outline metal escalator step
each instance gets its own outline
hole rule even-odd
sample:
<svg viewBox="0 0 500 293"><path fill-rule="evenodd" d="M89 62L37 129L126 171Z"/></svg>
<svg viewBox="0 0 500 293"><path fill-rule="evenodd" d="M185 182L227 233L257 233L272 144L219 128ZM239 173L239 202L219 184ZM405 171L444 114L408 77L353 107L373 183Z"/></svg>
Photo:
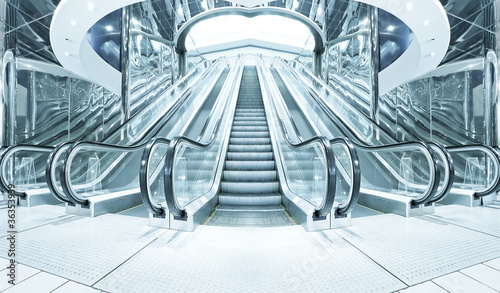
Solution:
<svg viewBox="0 0 500 293"><path fill-rule="evenodd" d="M280 211L284 211L284 209L280 204L258 205L237 205L225 204L221 204L215 209L218 211L228 211L249 212L267 212ZM282 196L276 195L280 197Z"/></svg>
<svg viewBox="0 0 500 293"><path fill-rule="evenodd" d="M246 112L244 113L235 113L235 116L248 117L253 116L251 117L255 116L259 117L260 115L260 117L264 116L264 113L258 112Z"/></svg>
<svg viewBox="0 0 500 293"><path fill-rule="evenodd" d="M231 138L268 138L270 135L269 131L256 131L244 132L238 131L236 132L232 132L231 134ZM250 125L246 125L244 126L248 126Z"/></svg>
<svg viewBox="0 0 500 293"><path fill-rule="evenodd" d="M253 170L255 171L260 170L274 170L275 168L275 163L272 159L268 161L226 161L225 164L225 170L249 170L247 171Z"/></svg>
<svg viewBox="0 0 500 293"><path fill-rule="evenodd" d="M236 145L230 144L228 147L228 151L231 152L271 152L273 147L269 144L263 145Z"/></svg>
<svg viewBox="0 0 500 293"><path fill-rule="evenodd" d="M223 180L233 182L260 182L273 181L277 180L277 171L273 170L267 171L233 171L225 170L223 174Z"/></svg>
<svg viewBox="0 0 500 293"><path fill-rule="evenodd" d="M268 126L247 126L237 125L233 125L232 130L234 132L239 131L243 132L262 131L268 131Z"/></svg>
<svg viewBox="0 0 500 293"><path fill-rule="evenodd" d="M234 119L235 122L240 121L266 121L266 116L258 117L249 117L239 116L235 116Z"/></svg>
<svg viewBox="0 0 500 293"><path fill-rule="evenodd" d="M262 109L256 108L236 108L235 112L238 113L240 112L245 113L255 113L253 112L263 113L265 112L263 108Z"/></svg>
<svg viewBox="0 0 500 293"><path fill-rule="evenodd" d="M230 144L233 145L246 145L250 146L255 145L261 145L270 144L271 142L270 138L268 137L257 137L249 138L235 137L231 137L230 140Z"/></svg>
<svg viewBox="0 0 500 293"><path fill-rule="evenodd" d="M257 182L232 182L222 181L221 191L225 193L235 193L254 194L271 193L275 193L279 192L279 181Z"/></svg>
<svg viewBox="0 0 500 293"><path fill-rule="evenodd" d="M263 161L272 160L273 158L273 153L271 152L260 152L256 153L252 152L228 152L227 154L227 158L228 160L241 161Z"/></svg>

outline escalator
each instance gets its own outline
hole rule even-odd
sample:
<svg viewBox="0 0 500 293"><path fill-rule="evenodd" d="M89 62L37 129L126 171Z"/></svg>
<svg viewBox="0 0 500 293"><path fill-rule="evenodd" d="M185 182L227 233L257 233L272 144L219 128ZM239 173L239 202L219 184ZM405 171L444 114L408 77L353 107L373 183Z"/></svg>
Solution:
<svg viewBox="0 0 500 293"><path fill-rule="evenodd" d="M384 144L379 138L380 134L371 128L358 116L351 112L345 112L340 115L331 112L318 101L320 95L311 90L283 61L276 59L271 69L275 81L283 96L290 111L295 112L301 112L305 115L302 120L314 127L314 132L325 136L329 139L344 137L351 139L358 153L362 178L359 201L363 204L384 212L398 213L404 216L418 215L425 213L432 212L433 207L432 203L448 191L450 187L450 164L449 157L445 151L437 145L417 142ZM360 127L351 131L344 122L347 118L359 122Z"/></svg>
<svg viewBox="0 0 500 293"><path fill-rule="evenodd" d="M141 163L141 156L149 141L156 138L169 139L181 133L195 138L203 135L204 126L215 108L221 103L220 94L229 83L228 78L231 69L223 58L210 69L203 81L183 95L180 102L168 110L166 114L152 131L148 131L137 141L130 145L96 143L92 142L79 142L62 147L52 153L47 168L48 182L52 192L68 203L70 212L91 216L112 212L117 212L140 204L141 200L139 184L139 170Z"/></svg>
<svg viewBox="0 0 500 293"><path fill-rule="evenodd" d="M59 203L66 198L61 187L52 185L50 180L45 180L48 176L54 181L60 180L60 173L55 171L56 167L52 168L52 174L46 171L47 162L54 158L58 159L63 157L64 152L72 146L74 142L68 142L55 147L32 145L17 145L9 147L2 155L0 160L2 189L6 189L8 184L14 183L16 187L16 193L20 199L22 204L29 206L41 204ZM141 92L141 94L155 94L148 105L106 138L103 143L121 145L134 145L150 135L154 135L169 118L188 98L191 92L199 86L220 62L215 62L213 66L204 62L195 67L182 79L166 90L158 92ZM92 157L96 159L96 153L85 161L79 161L79 167L83 176L87 176L88 172L96 171ZM27 171L31 172L33 180L18 181L22 178L26 178ZM95 191L97 184L95 188L90 186L87 190Z"/></svg>
<svg viewBox="0 0 500 293"><path fill-rule="evenodd" d="M281 205L281 197L271 142L270 134L267 121L256 69L255 67L246 66L243 72L230 138L219 198L220 205L216 208L216 212L207 225L226 225L276 226L291 225L292 223L284 213L284 209Z"/></svg>
<svg viewBox="0 0 500 293"><path fill-rule="evenodd" d="M300 224L310 231L330 228L336 217L350 221L349 215L359 191L359 172L356 153L347 139L327 140L323 137L314 136L307 140L302 140L286 109L276 96L279 92L270 84L271 76L260 57L255 67L246 66L237 73L231 73L227 80L236 80L232 88L224 88L226 99L210 117L215 122L206 122L212 126L205 127L203 136L196 140L183 136L168 140L158 139L151 141L143 153L140 175L141 194L145 205L150 212L150 225L166 228L191 231L201 224L220 226L283 226ZM336 176L336 164L342 164L343 178Z"/></svg>
<svg viewBox="0 0 500 293"><path fill-rule="evenodd" d="M431 204L435 202L456 203L468 205L480 204L484 197L496 191L500 183L499 174L499 157L491 147L480 145L458 146L445 148L435 143L428 143L436 155L437 162L441 173L447 173L441 179L441 194L433 197L426 203ZM343 95L333 89L317 78L302 65L292 61L290 65L283 65L283 68L290 69L290 74L295 76L294 81L302 85L306 90L310 99L308 103L324 112L339 128L342 134L355 138L360 144L371 145L394 145L399 143L363 114L343 99ZM411 155L402 153L399 162L399 166L384 159L387 164L393 164L392 169L398 173L402 173L404 181L415 182L418 173L422 173L422 165L419 159ZM477 169L487 170L481 181L470 184L464 184L464 180L467 176L467 166ZM399 185L393 193L410 194L415 192L413 184L404 184L403 189ZM466 162L472 157L482 158L470 164ZM348 89L343 89L348 96L352 96L353 92ZM444 188L444 177L448 177L448 186ZM444 168L446 159L452 164L448 164L451 168ZM405 177L405 173L410 175Z"/></svg>

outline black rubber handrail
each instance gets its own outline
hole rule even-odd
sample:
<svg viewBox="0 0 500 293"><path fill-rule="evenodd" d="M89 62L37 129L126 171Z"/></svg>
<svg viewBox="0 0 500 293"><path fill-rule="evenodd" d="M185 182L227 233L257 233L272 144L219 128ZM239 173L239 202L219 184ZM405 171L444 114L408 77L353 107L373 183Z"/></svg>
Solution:
<svg viewBox="0 0 500 293"><path fill-rule="evenodd" d="M49 189L56 199L66 202L70 204L75 204L70 200L63 196L56 187L51 179L52 160L56 152L60 150L62 146L67 147L75 142L65 142L56 147L48 146L42 146L26 144L19 144L5 148L5 151L22 151L23 149L28 147L34 151L38 151L43 152L52 151L49 155L47 162L46 171L46 178L47 184ZM197 83L205 77L211 66L209 66L200 76ZM0 189L8 188L8 186L4 186L4 182L0 179ZM0 156L0 169L4 161L6 156ZM160 119L149 129L154 129L157 125L162 119ZM18 196L24 197L26 194L23 192L18 192ZM116 133L122 130L120 126L114 133ZM146 132L143 136L147 136L150 132ZM7 153L3 152L2 151L2 155ZM136 113L135 117L140 113ZM207 63L204 61L205 65Z"/></svg>
<svg viewBox="0 0 500 293"><path fill-rule="evenodd" d="M500 157L498 152L492 147L480 144L472 144L474 145L452 146L446 148L452 153L456 152L473 151L478 151L486 153L489 153L491 158L495 161L495 165L497 166L497 175L495 179L491 185L485 190L479 191L475 191L474 196L477 198L483 197L491 194L495 192L500 189Z"/></svg>
<svg viewBox="0 0 500 293"><path fill-rule="evenodd" d="M430 177L431 183L427 193L420 199L411 199L411 205L415 206L429 203L435 196L435 194L439 187L440 181L440 173L436 162L435 153L429 145L423 142L416 141L414 142L407 142L387 145L375 146L368 146L360 144L361 143L352 142L356 148L369 152L389 151L392 149L407 148L413 146L424 148L431 159L432 164L430 164L430 170L435 175ZM327 115L336 117L341 123L343 123L331 109L326 105L325 105L323 100L319 98L319 94L313 89L303 82L296 72L280 58L278 58L295 78L304 90L305 89L313 99ZM358 139L359 142L363 141L354 133L351 134ZM348 128L345 124L344 127ZM336 121L333 118L332 121ZM342 132L342 129L338 129Z"/></svg>
<svg viewBox="0 0 500 293"><path fill-rule="evenodd" d="M11 153L19 151L27 150L31 149L32 150L37 150L41 152L49 152L53 147L40 146L36 146L25 144L19 144L17 145L11 146L4 149L0 156L0 166L2 175L0 177L0 188L3 192L8 193L9 191L12 193L9 188L9 184L4 181L3 164L5 164L5 160L8 158ZM21 197L25 197L26 193L14 190L14 195Z"/></svg>
<svg viewBox="0 0 500 293"><path fill-rule="evenodd" d="M149 193L149 160L156 145L162 144L169 145L165 155L165 165L163 174L164 178L164 189L165 199L169 212L173 215L175 219L186 220L187 214L185 210L179 207L175 198L173 182L173 166L175 154L178 146L182 143L186 143L193 147L198 148L202 150L206 150L212 147L216 140L217 134L219 132L221 120L224 111L219 111L220 115L217 120L210 134L210 139L205 143L201 143L200 141L204 135L200 135L197 140L193 140L185 136L179 136L175 137L171 140L157 138L150 141L145 149L141 160L140 179L140 183L141 195L146 207L154 217L165 217L163 209L151 202L151 197ZM212 121L214 113L218 111L219 107L225 107L219 98L208 116L212 118L206 120L201 134L206 132L209 124ZM241 67L239 70L243 70L241 66L242 65L236 65Z"/></svg>
<svg viewBox="0 0 500 293"><path fill-rule="evenodd" d="M442 145L438 143L432 142L427 142L428 145L432 147L438 148L445 157L445 161L442 163L448 165L447 167L449 171L448 177L445 180L445 184L442 190L436 192L436 195L427 203L429 204L437 202L445 198L449 193L452 188L454 181L455 174L454 171L454 166L453 159L449 151Z"/></svg>
<svg viewBox="0 0 500 293"><path fill-rule="evenodd" d="M61 182L61 186L68 200L69 200L74 204L78 204L84 206L89 206L89 200L79 198L73 191L70 185L70 180L68 176L70 172L67 162L74 156L76 149L81 147L90 146L93 148L99 148L105 151L117 151L130 152L138 150L147 146L148 141L144 142L144 139L155 135L161 129L157 129L160 122L167 120L175 113L200 85L207 75L209 75L211 71L209 67L206 71L201 74L194 86L193 86L183 93L181 97L177 99L175 103L170 107L162 118L158 120L156 124L148 129L141 137L137 143L128 146L124 146L102 143L86 141L81 141L71 144L62 156L62 163L63 167L60 171ZM223 58L219 58L216 62L213 63L214 65ZM52 161L49 165L53 165ZM211 68L216 68L212 66Z"/></svg>
<svg viewBox="0 0 500 293"><path fill-rule="evenodd" d="M53 165L55 162L55 156L59 153L61 149L66 148L68 148L74 142L67 142L61 144L54 148L47 158L46 171L46 180L48 187L52 194L54 196L58 199L71 205L74 205L74 202L73 202L69 199L62 193L60 193L59 189L56 187L55 180L52 175L53 168L57 167Z"/></svg>
<svg viewBox="0 0 500 293"><path fill-rule="evenodd" d="M302 148L309 147L314 143L318 143L325 153L327 170L326 187L326 194L320 207L315 207L314 216L317 218L324 218L331 213L335 201L336 183L336 178L337 172L335 162L335 155L332 149L332 144L343 144L347 149L351 159L352 172L351 183L350 198L354 198L357 202L359 195L361 174L359 167L359 162L356 150L352 147L352 143L347 139L340 139L329 140L325 137L321 136L316 136L296 144L292 142L286 125L278 110L277 100L279 100L280 108L284 113L300 141L301 139L298 129L287 107L284 105L282 97L277 88L276 93L281 99L276 98L272 100L277 115L280 123L280 127L284 140L288 147L293 150L297 150ZM350 212L356 206L349 204L336 211L338 216L343 216ZM264 84L270 94L272 91L271 86L268 82ZM265 66L263 61L260 61L261 71L266 75L264 68ZM272 80L269 76L263 76L263 80Z"/></svg>
<svg viewBox="0 0 500 293"><path fill-rule="evenodd" d="M186 215L185 211L178 206L176 202L173 187L173 161L175 156L175 152L179 144L184 142L200 149L205 150L211 148L215 142L221 119L218 119L211 135L210 141L207 143L202 143L184 136L175 137L171 140L163 138L155 138L149 141L143 153L140 170L140 184L141 196L146 207L154 217L161 217L165 215L163 209L152 203L149 190L149 160L155 147L161 144L167 145L168 147L165 157L164 180L164 185L165 199L170 213L175 217L181 219L185 217ZM205 125L208 125L209 120L206 121Z"/></svg>

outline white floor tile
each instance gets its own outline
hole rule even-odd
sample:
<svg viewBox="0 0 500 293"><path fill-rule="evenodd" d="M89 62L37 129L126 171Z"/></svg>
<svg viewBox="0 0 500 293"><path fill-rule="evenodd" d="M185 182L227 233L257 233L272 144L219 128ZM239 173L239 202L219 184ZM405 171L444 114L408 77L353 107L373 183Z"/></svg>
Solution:
<svg viewBox="0 0 500 293"><path fill-rule="evenodd" d="M65 279L58 276L43 272L39 273L21 282L5 291L5 293L23 293L27 292L48 293L54 290L62 285L68 281Z"/></svg>
<svg viewBox="0 0 500 293"><path fill-rule="evenodd" d="M495 258L497 259L494 259L490 261L484 263L484 264L493 268L500 271L500 258Z"/></svg>
<svg viewBox="0 0 500 293"><path fill-rule="evenodd" d="M470 277L496 290L500 290L500 271L497 270L482 264L481 264L465 269L461 270L461 272Z"/></svg>
<svg viewBox="0 0 500 293"><path fill-rule="evenodd" d="M10 260L4 258L0 258L0 271L5 269L10 263Z"/></svg>
<svg viewBox="0 0 500 293"><path fill-rule="evenodd" d="M25 265L19 264L17 264L17 272L16 283L18 284L24 280L40 272L41 271ZM0 291L4 290L13 286L6 282L8 281L4 278L5 282L0 282ZM2 274L6 272L4 271L6 270L2 271Z"/></svg>
<svg viewBox="0 0 500 293"><path fill-rule="evenodd" d="M483 293L498 292L477 281L459 272L455 272L450 274L449 274L439 278L434 279L433 282L444 288L446 290L455 293L460 293L479 292Z"/></svg>
<svg viewBox="0 0 500 293"><path fill-rule="evenodd" d="M445 290L431 281L429 281L424 283L410 287L406 289L399 291L401 293L419 293L423 292L430 293L447 293L449 292Z"/></svg>
<svg viewBox="0 0 500 293"><path fill-rule="evenodd" d="M87 286L70 281L55 290L56 291L50 292L53 293L65 293L69 292L74 293L96 293L100 292L100 291Z"/></svg>

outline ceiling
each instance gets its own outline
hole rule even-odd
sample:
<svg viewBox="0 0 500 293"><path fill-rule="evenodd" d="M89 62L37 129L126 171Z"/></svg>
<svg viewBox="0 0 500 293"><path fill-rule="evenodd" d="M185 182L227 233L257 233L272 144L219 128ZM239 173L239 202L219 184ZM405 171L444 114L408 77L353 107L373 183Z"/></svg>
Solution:
<svg viewBox="0 0 500 293"><path fill-rule="evenodd" d="M440 0L446 11L449 19L451 30L451 43L442 64L455 61L485 56L485 48L496 48L496 42L495 30L497 25L494 15L494 0ZM60 0L5 0L8 15L16 15L6 21L6 38L16 39L17 56L58 63L52 51L49 40L49 28L53 13ZM327 25L325 29L329 38L339 35L348 17L345 13L349 0L328 0L325 8L325 0L317 0L289 1L279 0L266 3L268 6L283 7L291 8L311 18L321 26L324 22L324 13L321 9L318 14L318 7L323 6L327 12ZM151 0L155 11L152 17L162 35L171 37L174 31L173 21L175 12L173 7L178 7L180 3L185 10L190 12L190 16L183 13L185 18L191 17L203 11L205 7L214 5L216 7L235 5L229 1L216 0L207 4L206 0L189 0L185 1L175 0Z"/></svg>
<svg viewBox="0 0 500 293"><path fill-rule="evenodd" d="M17 50L17 56L21 57L58 63L52 51L49 39L49 28L54 10L61 0L5 0L8 15L14 15L15 17L6 19L5 24L5 37L14 39Z"/></svg>
<svg viewBox="0 0 500 293"><path fill-rule="evenodd" d="M495 34L496 28L496 23L494 15L495 0L440 0L446 10L451 30L451 41L446 55L441 64L462 60L485 56L485 48L496 48L496 38Z"/></svg>

